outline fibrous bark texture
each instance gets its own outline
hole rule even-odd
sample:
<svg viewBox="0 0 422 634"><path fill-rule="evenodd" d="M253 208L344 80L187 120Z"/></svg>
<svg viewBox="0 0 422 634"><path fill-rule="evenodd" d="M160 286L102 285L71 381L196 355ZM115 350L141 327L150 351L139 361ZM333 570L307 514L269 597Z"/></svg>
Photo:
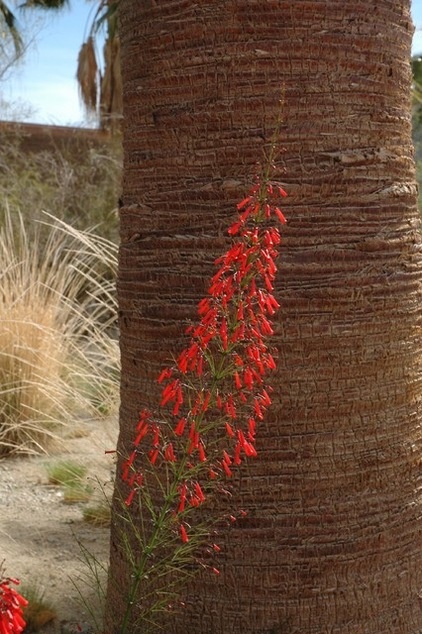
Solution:
<svg viewBox="0 0 422 634"><path fill-rule="evenodd" d="M184 595L185 609L168 620L167 631L173 634L271 634L418 634L422 631L421 398L420 336L421 318L421 250L410 124L410 47L413 30L408 0L199 0L121 0L121 29L125 127L124 140L125 159L119 282L122 358L122 393L120 450L127 453L140 409L157 401L155 379L163 365L182 348L184 325L195 314L195 303L203 296L214 258L221 254L235 202L243 196L277 117L280 97L284 95L282 137L283 184L290 194L284 209L288 219L276 290L282 306L277 326L278 370L274 378L274 408L258 432L258 457L235 477L231 505L247 509L248 515L220 534L219 577L204 572ZM111 544L111 573L124 589L128 572L122 565L116 516ZM117 634L124 595L110 584L107 634Z"/></svg>

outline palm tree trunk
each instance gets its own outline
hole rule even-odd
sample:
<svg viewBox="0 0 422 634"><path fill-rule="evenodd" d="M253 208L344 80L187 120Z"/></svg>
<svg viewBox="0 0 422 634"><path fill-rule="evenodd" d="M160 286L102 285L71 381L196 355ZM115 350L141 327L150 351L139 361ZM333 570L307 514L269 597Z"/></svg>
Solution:
<svg viewBox="0 0 422 634"><path fill-rule="evenodd" d="M282 89L285 95L283 138L288 223L277 289L282 306L278 328L279 369L274 381L275 406L259 433L258 456L234 483L233 506L247 508L250 514L221 534L220 577L204 573L183 598L187 606L168 623L167 631L176 634L271 633L324 634L419 634L422 630L421 412L420 336L422 267L410 118L410 49L412 33L409 0L306 1L278 0L161 0L157 2L121 0L121 32L125 122L124 139L125 155L119 281L122 364L122 397L119 450L127 455L140 408L155 403L158 370L181 348L183 327L203 293L215 258L221 252L235 203L246 189L275 119ZM118 633L127 578L118 541L119 517L115 513L111 545L111 575L118 583L109 585L106 634Z"/></svg>

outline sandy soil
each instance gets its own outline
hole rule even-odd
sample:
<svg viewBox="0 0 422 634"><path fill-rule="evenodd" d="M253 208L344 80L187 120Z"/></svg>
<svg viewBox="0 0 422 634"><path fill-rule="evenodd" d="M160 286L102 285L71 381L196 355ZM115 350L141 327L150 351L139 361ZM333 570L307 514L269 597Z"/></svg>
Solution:
<svg viewBox="0 0 422 634"><path fill-rule="evenodd" d="M88 467L87 484L94 489L93 498L87 504L92 505L96 498L103 497L102 488L111 496L114 465L114 456L104 452L115 447L117 435L117 423L115 419L94 423L83 423L73 437L65 440L65 444L49 456L16 457L0 460L0 563L3 559L7 575L20 578L23 584L34 585L45 593L45 599L55 606L57 620L41 630L46 633L64 633L79 632L77 624L81 624L83 632L93 631L88 625L93 622L88 611L83 606L73 582L77 584L85 597L95 605L95 593L83 582L89 569L82 563L80 543L100 561L106 564L108 559L109 539L109 530L87 524L82 515L84 504L64 504L62 491L59 487L48 484L46 466L55 461L70 460Z"/></svg>

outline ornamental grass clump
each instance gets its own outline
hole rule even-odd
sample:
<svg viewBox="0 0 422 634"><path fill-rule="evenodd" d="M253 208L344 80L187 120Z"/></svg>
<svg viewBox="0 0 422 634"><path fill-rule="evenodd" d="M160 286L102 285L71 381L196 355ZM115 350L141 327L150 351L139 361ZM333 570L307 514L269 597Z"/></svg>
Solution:
<svg viewBox="0 0 422 634"><path fill-rule="evenodd" d="M109 257L111 250L107 241L95 238L90 232L79 232L63 223L50 228L47 240L38 241L36 231L30 240L22 215L8 213L0 230L0 454L46 452L54 441L58 440L81 414L85 417L98 416L99 404L111 410L111 401L117 402L118 346L110 328L115 317L112 300L112 282L103 281L103 271L113 265Z"/></svg>
<svg viewBox="0 0 422 634"><path fill-rule="evenodd" d="M26 623L26 631L31 632L36 632L40 631L49 623L57 619L57 613L53 604L46 598L44 589L35 583L22 585L22 592L27 602L23 609L23 616Z"/></svg>
<svg viewBox="0 0 422 634"><path fill-rule="evenodd" d="M86 484L87 467L73 462L64 460L47 465L48 483L62 487L63 495L63 502L66 504L75 504L87 502L91 499L92 493L92 488Z"/></svg>
<svg viewBox="0 0 422 634"><path fill-rule="evenodd" d="M281 241L278 225L286 222L278 201L287 194L281 185L270 178L275 148L273 144L268 161L247 196L237 205L238 217L227 231L233 242L228 251L216 261L217 271L212 278L206 296L198 304L198 323L187 328L190 342L173 364L162 371L157 381L162 387L160 402L156 412L143 409L135 429L133 445L122 465L121 477L126 486L124 504L133 511L122 515L126 521L126 534L122 535L131 569L130 589L126 599L126 611L121 632L126 634L134 618L146 630L154 625L154 613L169 609L173 596L179 596L182 581L193 574L195 568L206 568L219 575L218 566L213 563L212 553L221 550L213 537L214 511L207 512L205 520L199 511L216 493L225 494L227 487L226 482L245 459L257 456L255 443L260 424L271 404L271 391L267 375L276 368L275 356L268 343L273 333L272 320L280 305L273 293L277 259ZM233 510L227 520L233 521L246 510Z"/></svg>

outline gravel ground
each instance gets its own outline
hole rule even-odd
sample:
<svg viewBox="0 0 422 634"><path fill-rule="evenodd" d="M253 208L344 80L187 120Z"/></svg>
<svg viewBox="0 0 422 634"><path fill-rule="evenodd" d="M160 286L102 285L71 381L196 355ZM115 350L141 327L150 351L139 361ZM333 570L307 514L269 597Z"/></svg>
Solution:
<svg viewBox="0 0 422 634"><path fill-rule="evenodd" d="M94 489L93 498L87 504L91 505L103 495L102 489L111 496L114 465L113 454L105 454L105 450L114 449L117 436L117 423L115 419L93 423L82 423L71 439L66 439L63 448L48 456L39 456L6 458L0 461L0 564L3 559L6 575L19 578L23 585L35 586L44 593L45 599L54 606L57 616L56 620L43 628L40 632L71 634L82 631L88 634L92 620L88 611L82 604L76 585L90 603L96 606L95 593L92 588L93 583L86 584L88 569L83 561L80 543L103 564L107 565L109 546L109 530L87 524L82 515L84 504L66 504L63 500L63 492L59 487L48 484L46 466L56 461L67 460L83 465L88 468L86 484Z"/></svg>

